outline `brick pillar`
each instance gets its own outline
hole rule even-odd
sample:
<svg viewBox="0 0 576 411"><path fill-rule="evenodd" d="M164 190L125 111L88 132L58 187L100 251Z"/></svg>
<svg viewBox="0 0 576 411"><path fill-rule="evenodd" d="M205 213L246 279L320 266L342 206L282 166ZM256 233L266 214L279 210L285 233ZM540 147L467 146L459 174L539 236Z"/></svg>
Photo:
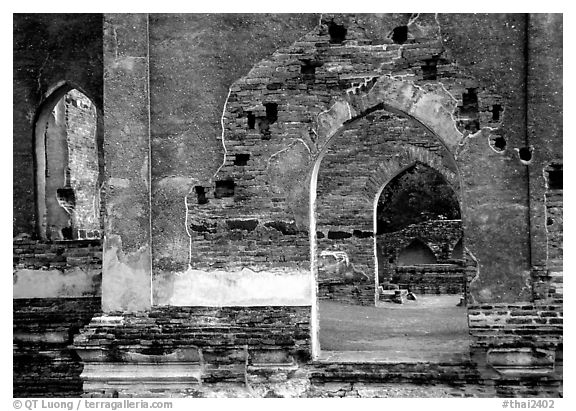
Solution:
<svg viewBox="0 0 576 411"><path fill-rule="evenodd" d="M151 307L151 273L150 187L149 72L148 43L148 16L144 14L105 14L104 21L104 149L106 163L106 194L105 199L107 214L103 251L102 306L104 312L117 311L140 311Z"/></svg>

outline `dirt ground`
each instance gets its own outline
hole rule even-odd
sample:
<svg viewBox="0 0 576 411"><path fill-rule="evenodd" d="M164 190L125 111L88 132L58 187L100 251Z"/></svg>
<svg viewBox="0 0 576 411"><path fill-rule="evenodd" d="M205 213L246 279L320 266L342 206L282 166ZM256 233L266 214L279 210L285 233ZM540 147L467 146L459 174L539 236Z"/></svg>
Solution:
<svg viewBox="0 0 576 411"><path fill-rule="evenodd" d="M321 359L348 360L419 361L449 360L459 357L467 357L469 349L469 341L466 307L457 307L460 297L456 295L441 295L439 296L418 296L418 301L408 301L404 304L387 303L382 302L376 307L355 306L326 301L319 301Z"/></svg>

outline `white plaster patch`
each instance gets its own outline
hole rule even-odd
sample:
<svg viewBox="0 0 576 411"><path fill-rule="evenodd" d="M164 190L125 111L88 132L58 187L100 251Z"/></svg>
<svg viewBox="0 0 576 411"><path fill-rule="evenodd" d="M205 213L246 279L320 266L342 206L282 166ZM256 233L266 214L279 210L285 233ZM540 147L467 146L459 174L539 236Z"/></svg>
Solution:
<svg viewBox="0 0 576 411"><path fill-rule="evenodd" d="M66 271L54 270L39 270L27 269L17 270L13 276L13 299L26 298L46 298L69 297L96 296L100 294L97 285L100 281L94 281L100 270L83 269L78 267Z"/></svg>
<svg viewBox="0 0 576 411"><path fill-rule="evenodd" d="M198 183L197 179L185 176L169 176L154 181L154 187L160 189L164 189L169 188L178 190L182 192L186 192L190 191L190 187Z"/></svg>
<svg viewBox="0 0 576 411"><path fill-rule="evenodd" d="M167 290L155 290L155 294L164 296L154 303L160 305L185 306L304 306L311 305L310 276L309 271L296 271L280 270L256 272L245 267L242 271L231 272L225 271L205 271L190 269L180 273L168 274L174 276L173 289L172 294L163 292ZM163 280L156 277L154 287L161 287L165 284Z"/></svg>
<svg viewBox="0 0 576 411"><path fill-rule="evenodd" d="M104 312L115 311L137 311L149 308L151 304L151 260L149 247L147 243L136 251L128 253L123 253L120 236L110 235L105 239L103 256L102 301L102 308Z"/></svg>

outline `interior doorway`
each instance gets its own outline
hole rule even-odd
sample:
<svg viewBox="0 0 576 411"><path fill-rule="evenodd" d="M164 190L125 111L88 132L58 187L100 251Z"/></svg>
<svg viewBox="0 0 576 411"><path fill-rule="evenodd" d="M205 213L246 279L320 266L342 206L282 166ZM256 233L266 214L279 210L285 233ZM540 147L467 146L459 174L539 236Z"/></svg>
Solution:
<svg viewBox="0 0 576 411"><path fill-rule="evenodd" d="M465 262L461 253L463 237L460 207L458 171L452 156L438 139L418 123L398 114L383 111L367 118L358 120L342 129L330 142L315 165L311 188L311 226L315 233L312 237L313 269L317 286L316 303L312 321L318 325L314 349L316 358L346 361L444 361L469 355L468 328L467 324Z"/></svg>

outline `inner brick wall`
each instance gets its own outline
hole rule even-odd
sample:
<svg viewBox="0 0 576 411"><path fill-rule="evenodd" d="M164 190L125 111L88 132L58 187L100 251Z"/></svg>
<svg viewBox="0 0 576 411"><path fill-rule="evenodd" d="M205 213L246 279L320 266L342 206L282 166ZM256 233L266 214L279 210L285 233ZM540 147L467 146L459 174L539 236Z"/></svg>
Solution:
<svg viewBox="0 0 576 411"><path fill-rule="evenodd" d="M96 145L97 116L95 108L90 99L77 90L72 90L65 95L68 156L68 166L70 170L71 185L74 190L76 201L73 216L74 237L79 239L94 238L100 238L100 209L98 152Z"/></svg>
<svg viewBox="0 0 576 411"><path fill-rule="evenodd" d="M382 283L392 282L397 273L398 254L413 241L417 239L423 242L431 250L439 264L454 264L462 266L463 264L462 256L452 256L455 247L462 238L462 222L459 220L434 220L412 225L398 232L381 234L378 237L378 245L379 275Z"/></svg>
<svg viewBox="0 0 576 411"><path fill-rule="evenodd" d="M320 295L337 301L341 298L348 302L355 299L345 295L347 291L356 296L357 303L373 304L376 269L374 245L374 203L378 194L382 187L373 187L370 193L367 188L371 176L378 171L380 164L397 156L403 156L407 146L415 147L440 156L445 164L453 167L445 148L419 125L404 117L387 112L371 114L367 119L358 122L333 139L320 165L317 182L317 258L321 261L318 272ZM335 252L347 254L347 262L336 265L322 254Z"/></svg>
<svg viewBox="0 0 576 411"><path fill-rule="evenodd" d="M76 267L84 267L98 270L102 270L102 246L100 240L82 241L65 241L48 243L26 237L21 237L13 241L13 270L28 269L46 270L51 269L64 270Z"/></svg>

